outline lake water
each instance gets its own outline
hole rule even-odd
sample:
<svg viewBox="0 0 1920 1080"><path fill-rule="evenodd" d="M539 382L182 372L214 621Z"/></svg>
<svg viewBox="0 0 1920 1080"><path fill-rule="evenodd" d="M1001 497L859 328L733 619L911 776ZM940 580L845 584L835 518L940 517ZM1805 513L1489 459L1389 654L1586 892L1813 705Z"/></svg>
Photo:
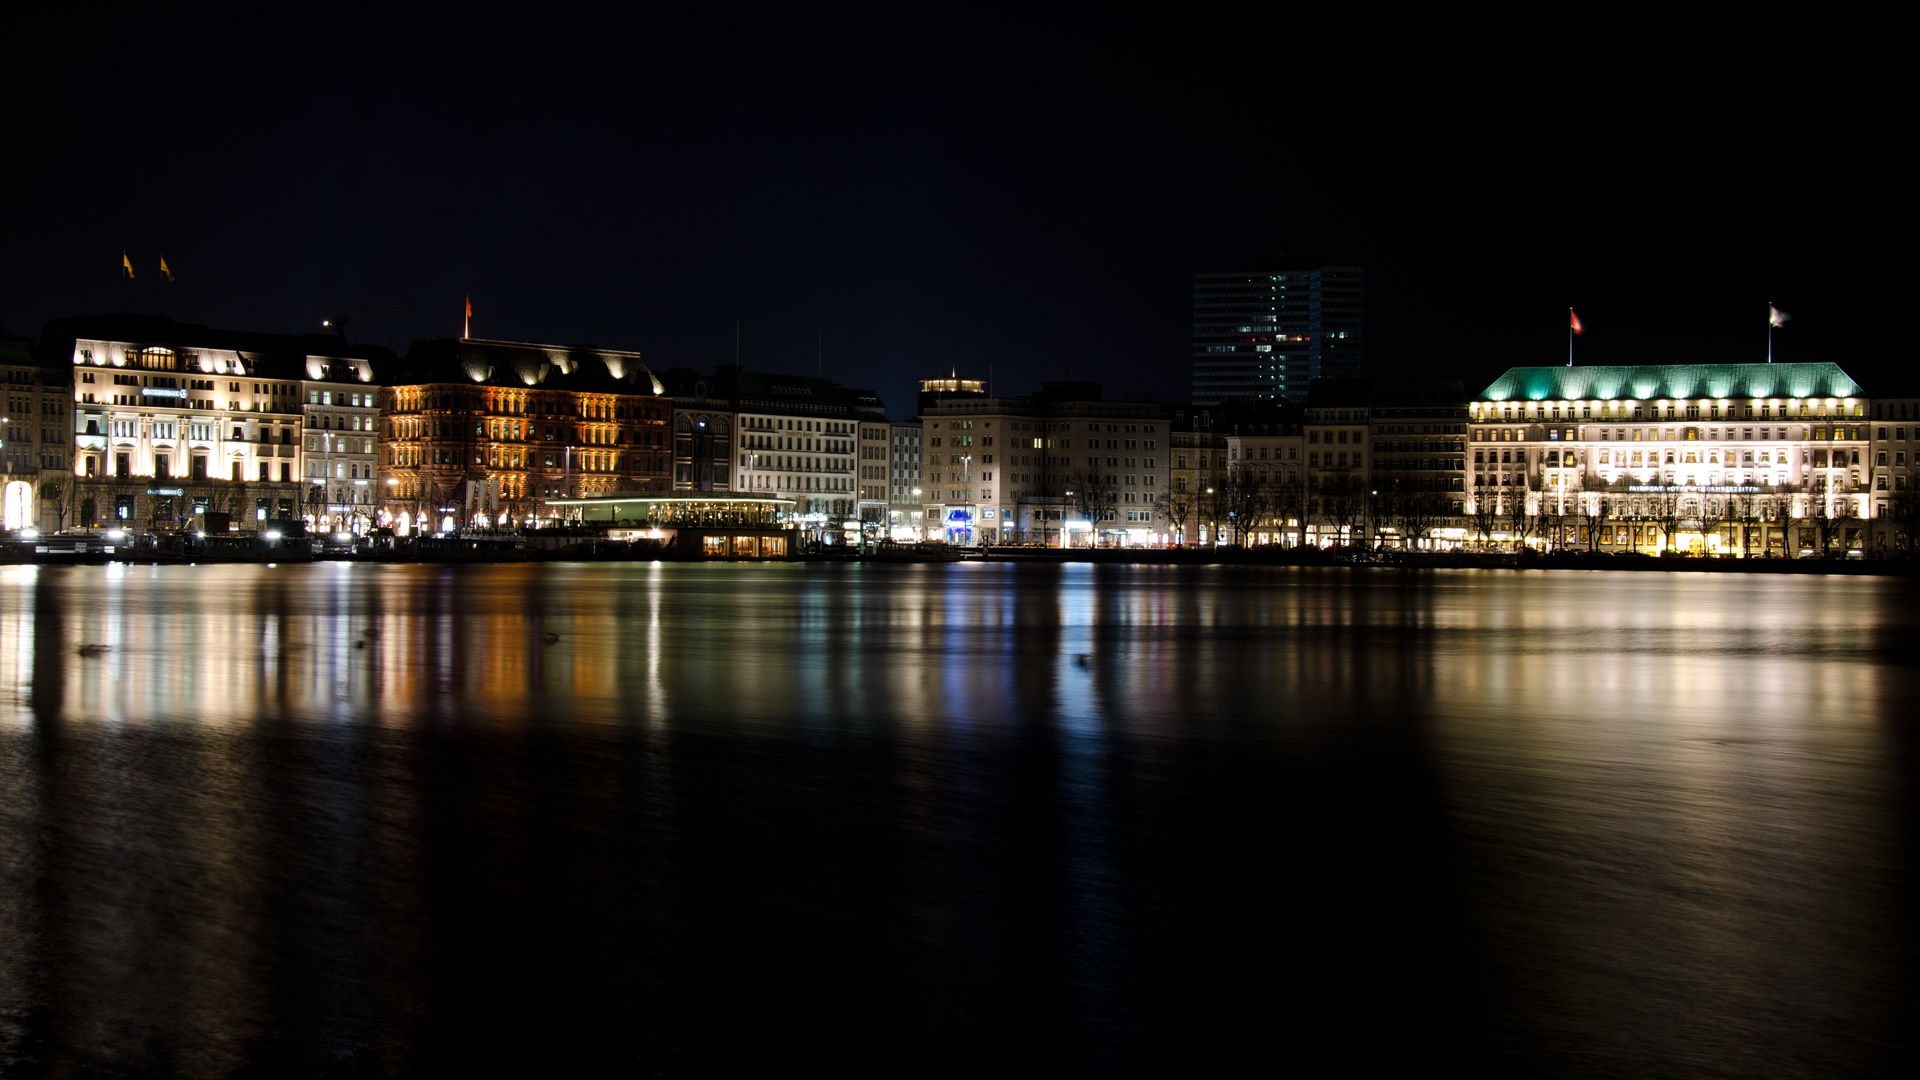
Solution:
<svg viewBox="0 0 1920 1080"><path fill-rule="evenodd" d="M0 1076L392 1075L516 1067L556 1075L701 1075L743 1068L969 1076L1008 1071L1103 1075L1470 1071L1483 1076L1816 1076L1919 1075L1916 584L1898 579L1627 573L1192 567L566 564L456 567L317 564L297 567L0 567Z"/></svg>

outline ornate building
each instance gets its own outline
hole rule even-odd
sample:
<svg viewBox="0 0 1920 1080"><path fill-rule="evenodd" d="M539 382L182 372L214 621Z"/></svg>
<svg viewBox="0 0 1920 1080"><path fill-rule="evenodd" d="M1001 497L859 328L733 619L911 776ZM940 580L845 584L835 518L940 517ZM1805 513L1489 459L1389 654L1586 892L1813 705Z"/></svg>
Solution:
<svg viewBox="0 0 1920 1080"><path fill-rule="evenodd" d="M414 343L380 396L381 442L376 480L383 518L402 528L501 527L559 515L544 505L544 499L666 489L669 484L671 400L637 354L589 345L563 346L471 339L433 339Z"/></svg>
<svg viewBox="0 0 1920 1080"><path fill-rule="evenodd" d="M108 525L155 531L203 528L206 514L227 514L234 526L270 519L302 519L319 528L365 527L373 521L374 370L393 356L381 346L352 345L329 335L279 335L217 329L148 316L113 315L55 320L42 335L42 362L66 369L73 418L71 524L82 529Z"/></svg>
<svg viewBox="0 0 1920 1080"><path fill-rule="evenodd" d="M1816 548L1860 549L1869 508L1869 405L1860 386L1834 363L1510 368L1470 405L1472 460L1468 502L1477 530L1516 543L1550 530L1555 541L1610 550L1662 550L1672 547L1790 556Z"/></svg>

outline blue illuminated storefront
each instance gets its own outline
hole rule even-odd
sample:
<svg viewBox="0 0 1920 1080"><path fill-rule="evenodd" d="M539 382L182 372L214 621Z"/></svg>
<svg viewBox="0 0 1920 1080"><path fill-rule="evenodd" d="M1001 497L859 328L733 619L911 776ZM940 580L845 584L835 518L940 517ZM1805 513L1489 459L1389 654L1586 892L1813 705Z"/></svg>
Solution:
<svg viewBox="0 0 1920 1080"><path fill-rule="evenodd" d="M949 544L968 546L974 544L974 532L973 511L969 508L948 508L946 516L945 529L946 539Z"/></svg>

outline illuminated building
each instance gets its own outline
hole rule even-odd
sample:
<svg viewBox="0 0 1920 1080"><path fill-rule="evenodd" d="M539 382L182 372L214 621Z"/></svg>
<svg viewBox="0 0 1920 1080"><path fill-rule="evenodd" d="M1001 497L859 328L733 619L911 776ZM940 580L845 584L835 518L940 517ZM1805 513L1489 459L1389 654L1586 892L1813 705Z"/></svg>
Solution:
<svg viewBox="0 0 1920 1080"><path fill-rule="evenodd" d="M1494 510L1494 540L1538 543L1543 528L1585 548L1590 537L1600 550L1699 550L1791 556L1820 546L1860 549L1869 507L1870 418L1863 390L1834 363L1510 368L1470 405L1472 459L1467 510L1484 505Z"/></svg>
<svg viewBox="0 0 1920 1080"><path fill-rule="evenodd" d="M661 557L686 560L764 561L789 559L796 555L792 500L743 494L674 491L553 499L550 503L581 523L607 528L609 538L658 543Z"/></svg>
<svg viewBox="0 0 1920 1080"><path fill-rule="evenodd" d="M878 419L863 419L858 423L857 454L857 492L856 515L863 523L870 523L883 529L887 524L890 505L889 478L889 447L893 425L882 416Z"/></svg>
<svg viewBox="0 0 1920 1080"><path fill-rule="evenodd" d="M1169 485L1166 495L1173 519L1168 522L1179 543L1217 544L1225 541L1222 509L1216 504L1229 474L1229 434L1233 429L1229 405L1208 409L1196 408L1177 412L1170 422Z"/></svg>
<svg viewBox="0 0 1920 1080"><path fill-rule="evenodd" d="M1369 463L1370 453L1367 445L1373 390L1371 382L1357 379L1322 379L1313 381L1305 405L1305 482L1307 491L1310 541L1323 546L1365 542L1371 507Z"/></svg>
<svg viewBox="0 0 1920 1080"><path fill-rule="evenodd" d="M0 523L7 532L31 528L50 534L70 525L73 512L71 475L68 467L72 446L70 428L72 394L64 372L45 373L34 358L31 341L15 338L0 328L0 381L4 381L5 397L0 403Z"/></svg>
<svg viewBox="0 0 1920 1080"><path fill-rule="evenodd" d="M923 420L917 416L910 420L890 422L889 465L889 527L892 538L900 540L918 540L924 538L922 493L924 477L922 463Z"/></svg>
<svg viewBox="0 0 1920 1080"><path fill-rule="evenodd" d="M944 390L945 380L927 380L922 393L923 482L921 501L926 537L958 544L1009 542L1057 543L1065 532L1079 532L1105 544L1162 542L1168 527L1160 502L1167 473L1170 410L1157 402L1105 401L1096 382L1048 382L1029 397L997 398L972 389Z"/></svg>
<svg viewBox="0 0 1920 1080"><path fill-rule="evenodd" d="M590 345L560 346L474 339L432 339L413 343L381 395L382 432L376 481L384 518L406 528L515 526L559 514L546 500L667 487L671 402L638 354Z"/></svg>
<svg viewBox="0 0 1920 1080"><path fill-rule="evenodd" d="M1237 532L1239 542L1253 545L1298 543L1303 525L1310 515L1305 482L1305 410L1300 404L1286 401L1223 404L1213 411L1213 423L1222 433L1227 469L1209 484L1213 493L1198 500L1195 507L1210 535L1217 540L1233 540Z"/></svg>
<svg viewBox="0 0 1920 1080"><path fill-rule="evenodd" d="M1232 401L1304 400L1314 378L1360 378L1364 370L1364 268L1326 265L1317 255L1272 261L1249 270L1194 274L1190 398L1197 407Z"/></svg>
<svg viewBox="0 0 1920 1080"><path fill-rule="evenodd" d="M855 520L862 501L874 501L861 494L860 426L886 424L884 405L873 391L847 387L820 378L745 370L735 365L720 365L710 376L677 367L664 376L674 398L674 490L736 492L792 500L794 514L819 532L829 524Z"/></svg>
<svg viewBox="0 0 1920 1080"><path fill-rule="evenodd" d="M148 316L113 315L55 320L42 336L44 359L68 367L73 407L74 525L87 528L108 524L155 531L204 528L207 513L225 513L235 527L265 519L306 519L310 524L334 527L371 525L373 513L369 493L374 455L374 369L393 358L384 347L348 344L330 335L278 335L216 329Z"/></svg>

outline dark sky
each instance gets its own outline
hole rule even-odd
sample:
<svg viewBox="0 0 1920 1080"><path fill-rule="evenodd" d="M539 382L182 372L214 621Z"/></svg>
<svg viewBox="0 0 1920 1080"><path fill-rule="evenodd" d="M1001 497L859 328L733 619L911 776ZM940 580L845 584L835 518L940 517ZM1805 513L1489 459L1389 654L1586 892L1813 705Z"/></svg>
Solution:
<svg viewBox="0 0 1920 1080"><path fill-rule="evenodd" d="M1915 290L1903 249L1913 232L1897 56L1885 30L1813 21L1732 37L1728 20L1612 23L1415 20L1372 9L1350 22L1197 14L1127 22L1105 10L1053 16L972 11L771 21L747 8L689 20L505 22L472 12L426 20L338 9L300 25L252 25L250 13L27 27L12 52L0 326L29 335L54 316L126 309L239 328L299 332L335 312L410 304L353 335L402 349L415 337L458 334L462 295L473 295L475 335L640 349L657 368L731 361L737 319L748 366L811 373L821 340L827 377L879 390L896 416L910 413L913 380L958 366L1016 392L1068 371L1125 392L1185 399L1192 272L1312 250L1368 266L1368 363L1372 375L1459 375L1476 391L1506 366L1563 361L1568 304L1587 322L1579 356L1594 364L1763 360L1768 301L1796 315L1778 338L1779 359L1837 361L1864 381L1915 356L1903 323ZM120 280L123 249L140 277ZM163 254L180 280L157 280Z"/></svg>

